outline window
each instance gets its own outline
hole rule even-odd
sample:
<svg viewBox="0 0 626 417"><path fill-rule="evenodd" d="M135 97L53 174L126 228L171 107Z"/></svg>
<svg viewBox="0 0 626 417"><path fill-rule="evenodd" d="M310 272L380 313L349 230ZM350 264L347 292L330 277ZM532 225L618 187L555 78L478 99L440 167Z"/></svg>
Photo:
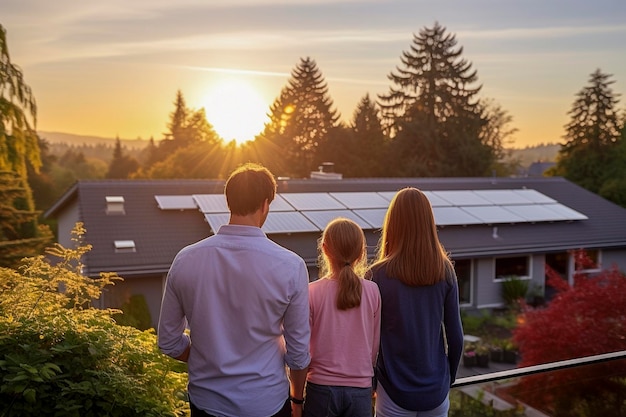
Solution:
<svg viewBox="0 0 626 417"><path fill-rule="evenodd" d="M115 252L118 253L125 253L136 252L136 249L134 240L118 240L114 241Z"/></svg>
<svg viewBox="0 0 626 417"><path fill-rule="evenodd" d="M496 282L513 276L524 279L530 279L530 258L527 256L518 256L512 257L495 258L495 273L494 275Z"/></svg>
<svg viewBox="0 0 626 417"><path fill-rule="evenodd" d="M108 215L117 214L121 215L125 214L124 203L125 201L123 196L106 196L106 214Z"/></svg>
<svg viewBox="0 0 626 417"><path fill-rule="evenodd" d="M471 291L472 263L471 259L461 259L457 260L454 260L454 266L457 277L459 290L459 301L461 305L466 304L471 304Z"/></svg>
<svg viewBox="0 0 626 417"><path fill-rule="evenodd" d="M580 273L599 272L601 269L601 254L600 250L583 249L581 250L573 251L574 265L576 273Z"/></svg>

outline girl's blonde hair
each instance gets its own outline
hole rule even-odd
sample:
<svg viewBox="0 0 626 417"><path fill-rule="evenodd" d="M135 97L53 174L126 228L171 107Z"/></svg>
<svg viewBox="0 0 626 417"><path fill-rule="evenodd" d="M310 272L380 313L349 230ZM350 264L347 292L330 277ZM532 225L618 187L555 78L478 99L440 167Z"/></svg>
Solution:
<svg viewBox="0 0 626 417"><path fill-rule="evenodd" d="M362 288L361 278L365 272L367 259L366 252L365 236L360 226L350 219L342 218L336 218L327 225L318 243L318 248L320 259L320 273L322 277L334 276L338 280L339 288L336 303L338 310L346 310L360 305Z"/></svg>
<svg viewBox="0 0 626 417"><path fill-rule="evenodd" d="M410 286L421 286L432 285L446 278L446 272L448 268L452 268L448 255L439 240L431 205L426 196L419 190L415 188L406 188L399 191L392 200L386 214L378 247L377 261L371 268L384 267L388 276L395 278Z"/></svg>

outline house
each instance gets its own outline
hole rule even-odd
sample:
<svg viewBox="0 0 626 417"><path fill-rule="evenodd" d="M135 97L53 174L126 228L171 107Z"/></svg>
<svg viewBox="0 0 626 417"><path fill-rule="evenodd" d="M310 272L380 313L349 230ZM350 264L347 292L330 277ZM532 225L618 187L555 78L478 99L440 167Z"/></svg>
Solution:
<svg viewBox="0 0 626 417"><path fill-rule="evenodd" d="M317 278L317 241L329 220L337 216L351 217L362 226L366 234L369 257L374 255L386 209L396 191L405 187L416 187L425 192L432 204L441 241L454 259L460 286L461 306L470 309L502 307L501 287L504 279L513 275L529 281L531 289L545 293L545 266L551 266L570 280L575 270L571 250L586 249L601 269L615 265L626 271L626 210L562 178L525 177L521 178L380 178L358 179L279 179L277 197L273 203L264 229L268 237L297 253L305 259L312 280ZM71 248L70 232L76 222L83 222L86 229L85 241L94 247L84 258L84 274L95 278L101 272L117 272L124 280L108 290L99 301L100 306L118 307L132 295L141 294L146 298L153 324L157 321L166 274L175 255L183 247L211 235L228 220L222 180L86 180L77 182L45 213L45 217L57 219L59 244Z"/></svg>

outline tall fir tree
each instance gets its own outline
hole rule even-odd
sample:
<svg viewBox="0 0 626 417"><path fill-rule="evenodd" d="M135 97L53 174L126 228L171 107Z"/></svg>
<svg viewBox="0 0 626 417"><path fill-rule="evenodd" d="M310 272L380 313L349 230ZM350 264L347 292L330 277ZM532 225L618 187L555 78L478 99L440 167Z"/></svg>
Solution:
<svg viewBox="0 0 626 417"><path fill-rule="evenodd" d="M328 88L323 76L314 60L308 57L301 60L292 72L287 84L282 90L280 95L270 107L269 115L270 119L263 132L256 140L255 145L263 161L275 174L299 177L305 177L322 162L327 154L324 150L327 143L337 137L340 115L333 107L333 102L328 93Z"/></svg>
<svg viewBox="0 0 626 417"><path fill-rule="evenodd" d="M621 133L621 128L617 109L619 101L618 96L612 91L611 86L614 82L611 74L606 74L598 69L590 75L589 84L580 91L569 112L570 120L565 127L566 132L564 136L565 142L559 151L557 159L557 164L553 172L564 177L593 192L598 193L607 179L608 167L613 165L613 160L620 153L614 152L618 149Z"/></svg>
<svg viewBox="0 0 626 417"><path fill-rule="evenodd" d="M463 48L457 46L456 37L436 22L432 28L424 27L414 38L409 50L402 53L401 64L388 76L393 84L388 93L379 96L384 126L393 138L394 162L399 168L397 174L415 176L480 176L488 174L495 158L491 148L482 138L482 132L486 124L478 97L481 86L473 86L478 80L477 73L470 62L462 58Z"/></svg>

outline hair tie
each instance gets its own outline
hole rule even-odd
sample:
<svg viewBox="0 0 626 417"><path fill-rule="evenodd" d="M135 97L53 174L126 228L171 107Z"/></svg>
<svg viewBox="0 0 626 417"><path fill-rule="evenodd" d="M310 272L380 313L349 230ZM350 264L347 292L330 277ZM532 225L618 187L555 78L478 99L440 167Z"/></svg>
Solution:
<svg viewBox="0 0 626 417"><path fill-rule="evenodd" d="M351 265L350 262L345 262L344 266L350 266Z"/></svg>

